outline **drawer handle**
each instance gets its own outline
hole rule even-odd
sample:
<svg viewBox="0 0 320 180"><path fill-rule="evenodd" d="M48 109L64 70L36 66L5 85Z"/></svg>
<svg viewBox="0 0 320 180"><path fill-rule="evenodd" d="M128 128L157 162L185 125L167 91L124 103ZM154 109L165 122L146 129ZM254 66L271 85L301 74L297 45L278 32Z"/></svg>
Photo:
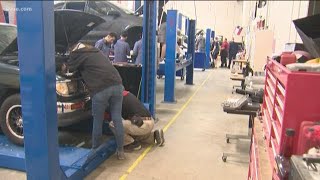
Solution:
<svg viewBox="0 0 320 180"><path fill-rule="evenodd" d="M280 73L283 71L280 69L277 70L279 74Z"/></svg>

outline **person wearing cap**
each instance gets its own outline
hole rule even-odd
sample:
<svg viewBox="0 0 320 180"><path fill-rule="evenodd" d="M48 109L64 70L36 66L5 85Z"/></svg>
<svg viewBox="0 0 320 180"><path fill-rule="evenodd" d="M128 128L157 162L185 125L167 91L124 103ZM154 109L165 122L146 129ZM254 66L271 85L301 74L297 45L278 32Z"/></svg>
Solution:
<svg viewBox="0 0 320 180"><path fill-rule="evenodd" d="M112 32L110 33L106 36L103 38L99 40L95 43L95 47L102 51L105 56L108 57L109 57L110 53L111 46L114 42L116 38L117 35L114 33Z"/></svg>
<svg viewBox="0 0 320 180"><path fill-rule="evenodd" d="M83 78L85 84L89 91L92 102L93 130L92 128L92 146L93 150L99 148L102 143L102 126L104 118L105 109L109 107L112 121L115 128L114 132L117 145L117 150L116 152L119 160L125 159L124 151L123 147L124 131L121 114L123 97L122 93L124 89L121 78L118 72L109 60L109 58L103 54L100 50L92 46L81 44L83 43L78 43L70 48L70 57L66 63L62 65L62 71L66 71L66 69L73 71L78 70Z"/></svg>
<svg viewBox="0 0 320 180"><path fill-rule="evenodd" d="M137 150L141 149L141 143L155 144L159 146L163 146L165 142L163 130L161 129L157 130L153 130L154 128L154 119L150 113L141 102L137 97L128 91L123 91L122 115L123 119L124 133L124 151L130 151ZM114 128L113 122L109 123L111 130L115 129Z"/></svg>
<svg viewBox="0 0 320 180"><path fill-rule="evenodd" d="M114 48L114 62L118 63L121 62L126 62L128 61L127 56L131 55L130 54L130 47L128 43L126 42L128 35L126 31L122 32L119 40L115 43Z"/></svg>

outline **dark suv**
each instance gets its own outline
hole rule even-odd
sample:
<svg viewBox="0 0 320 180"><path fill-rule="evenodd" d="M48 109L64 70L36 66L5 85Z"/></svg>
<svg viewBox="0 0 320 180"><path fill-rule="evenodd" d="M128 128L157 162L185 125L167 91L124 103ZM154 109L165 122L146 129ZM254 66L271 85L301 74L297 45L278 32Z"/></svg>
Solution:
<svg viewBox="0 0 320 180"><path fill-rule="evenodd" d="M87 120L91 118L91 104L88 92L80 76L77 72L71 73L61 73L60 69L62 63L65 62L68 57L68 47L76 43L91 30L105 21L102 18L79 11L69 10L59 10L54 12L55 18L55 33L56 53L55 57L56 61L56 86L57 102L58 124L59 127L67 126L83 120ZM19 64L17 42L17 30L16 26L5 24L0 24L0 109L0 124L3 132L14 144L23 145L23 122L21 110L19 72Z"/></svg>
<svg viewBox="0 0 320 180"><path fill-rule="evenodd" d="M110 32L116 32L119 36L122 31L128 31L128 37L127 41L129 44L131 49L133 49L134 43L140 39L140 35L142 32L142 17L137 16L131 11L127 9L120 7L113 3L108 1L91 1L85 0L87 1L66 1L60 2L55 4L55 10L60 9L70 9L82 11L91 14L104 18L105 22L95 28L84 37L82 38L82 42L93 45L98 40L105 36Z"/></svg>

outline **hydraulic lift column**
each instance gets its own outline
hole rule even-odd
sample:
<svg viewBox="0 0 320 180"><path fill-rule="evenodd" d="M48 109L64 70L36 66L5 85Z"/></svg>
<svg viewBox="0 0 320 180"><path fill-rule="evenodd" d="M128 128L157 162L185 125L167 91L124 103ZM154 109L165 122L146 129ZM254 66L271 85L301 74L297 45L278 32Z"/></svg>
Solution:
<svg viewBox="0 0 320 180"><path fill-rule="evenodd" d="M211 37L211 29L207 29L206 32L205 47L206 56L205 67L207 70L210 66L210 53L211 41L210 43Z"/></svg>
<svg viewBox="0 0 320 180"><path fill-rule="evenodd" d="M194 20L188 20L187 26L188 28L188 48L187 53L189 57L191 54L192 59L192 63L188 66L186 68L186 84L189 85L193 85L193 78L194 70L195 52L195 33L196 21Z"/></svg>
<svg viewBox="0 0 320 180"><path fill-rule="evenodd" d="M55 57L54 20L53 1L16 1L17 8L32 8L32 11L17 11L18 25L18 36L20 72L20 85L23 120L24 122L24 142L27 179L40 179L44 180L48 179L63 179L64 177L59 165L58 134L57 123L55 78Z"/></svg>
<svg viewBox="0 0 320 180"><path fill-rule="evenodd" d="M175 88L176 68L176 56L177 36L177 28L178 14L177 10L168 10L167 12L167 16L166 37L166 49L165 70L165 81L164 98L164 102L168 102L170 103L175 102Z"/></svg>
<svg viewBox="0 0 320 180"><path fill-rule="evenodd" d="M156 92L156 48L157 43L156 38L157 21L158 1L154 1L144 0L143 11L143 38L142 55L143 53L142 62L142 69L141 92L141 100L144 104L148 104L150 113L155 117Z"/></svg>

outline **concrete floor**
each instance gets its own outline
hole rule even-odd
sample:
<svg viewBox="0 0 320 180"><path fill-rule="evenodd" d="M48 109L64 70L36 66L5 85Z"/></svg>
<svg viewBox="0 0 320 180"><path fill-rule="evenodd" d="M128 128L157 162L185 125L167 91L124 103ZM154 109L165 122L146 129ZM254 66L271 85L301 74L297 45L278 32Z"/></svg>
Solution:
<svg viewBox="0 0 320 180"><path fill-rule="evenodd" d="M165 128L166 143L164 147L150 147L146 145L139 151L126 154L127 159L123 161L118 161L115 156L112 156L86 178L88 180L95 179L99 180L106 179L112 180L122 178L122 179L139 180L144 179L149 180L167 180L176 179L193 180L246 179L248 168L248 161L249 141L232 142L227 144L225 138L226 133L247 134L247 116L235 115L230 115L223 112L221 104L226 98L231 96L232 85L240 82L233 82L229 79L230 71L226 69L211 69L204 72L196 70L194 76L194 85L190 86L184 85L184 81L176 80L176 95L177 103L173 104L165 104L160 102L163 100L164 78L157 81L157 116L159 120L155 128ZM26 179L25 173L4 169L0 169L0 179ZM229 158L226 163L222 162L221 158L223 151L240 153L246 156L241 158L237 157Z"/></svg>

